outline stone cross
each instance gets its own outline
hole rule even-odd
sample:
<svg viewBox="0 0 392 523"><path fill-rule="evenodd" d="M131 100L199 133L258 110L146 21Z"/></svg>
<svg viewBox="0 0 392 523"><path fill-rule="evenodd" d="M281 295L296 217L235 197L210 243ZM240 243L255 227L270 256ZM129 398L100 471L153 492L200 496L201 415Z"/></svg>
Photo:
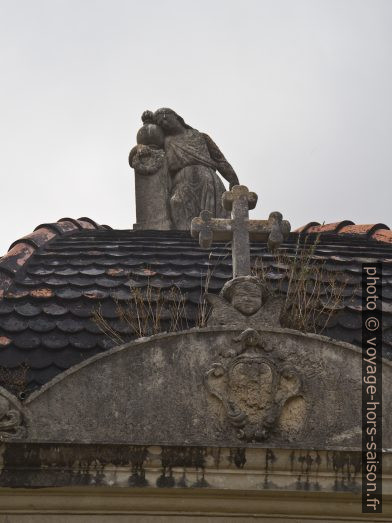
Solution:
<svg viewBox="0 0 392 523"><path fill-rule="evenodd" d="M251 270L250 261L250 240L261 241L267 241L270 250L277 249L289 232L291 227L288 221L282 219L282 214L278 212L272 212L267 220L249 220L249 210L255 208L257 201L257 194L249 191L246 186L238 185L233 187L231 191L226 191L222 197L222 202L225 209L231 211L231 219L213 218L210 211L202 211L199 217L192 219L191 230L192 237L198 238L201 248L209 248L214 240L223 241L232 241L233 273L233 277L249 275Z"/></svg>

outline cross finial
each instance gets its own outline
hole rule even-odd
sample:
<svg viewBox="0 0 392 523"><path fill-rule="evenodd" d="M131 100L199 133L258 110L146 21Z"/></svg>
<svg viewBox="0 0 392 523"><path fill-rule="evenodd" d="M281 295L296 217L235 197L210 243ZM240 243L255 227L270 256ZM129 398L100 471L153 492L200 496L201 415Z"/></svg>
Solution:
<svg viewBox="0 0 392 523"><path fill-rule="evenodd" d="M194 238L198 237L201 248L209 248L213 240L232 241L233 263L233 277L250 275L250 239L255 240L268 241L269 250L276 250L290 231L290 225L288 221L282 219L281 213L277 212L271 213L268 220L249 220L249 209L253 209L257 202L257 194L249 191L247 187L238 185L233 187L231 191L226 191L222 197L223 206L231 212L231 219L225 219L213 218L209 211L202 211L199 217L193 218L191 226L191 233Z"/></svg>

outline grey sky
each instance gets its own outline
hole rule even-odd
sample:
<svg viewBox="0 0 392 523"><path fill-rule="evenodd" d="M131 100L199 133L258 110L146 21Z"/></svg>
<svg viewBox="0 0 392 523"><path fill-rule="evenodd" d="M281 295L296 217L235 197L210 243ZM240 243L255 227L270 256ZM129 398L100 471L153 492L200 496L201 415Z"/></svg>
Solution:
<svg viewBox="0 0 392 523"><path fill-rule="evenodd" d="M157 0L149 2L112 0L0 0L0 127L1 159L0 254L5 252L12 241L32 231L38 224L68 217L86 216L118 228L130 228L134 220L134 189L132 172L127 163L128 151L133 146L143 110L167 106L176 110L190 125L211 135L238 173L241 182L259 194L259 203L252 216L265 218L271 210L280 210L295 227L314 220L330 222L348 218L358 223L384 222L392 227L391 198L392 138L392 1L330 0Z"/></svg>

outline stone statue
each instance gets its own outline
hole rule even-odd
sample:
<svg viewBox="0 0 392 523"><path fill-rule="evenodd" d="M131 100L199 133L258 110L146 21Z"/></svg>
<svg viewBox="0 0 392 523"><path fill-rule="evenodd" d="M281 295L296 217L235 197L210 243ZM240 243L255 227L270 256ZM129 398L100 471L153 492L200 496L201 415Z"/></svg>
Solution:
<svg viewBox="0 0 392 523"><path fill-rule="evenodd" d="M208 326L226 326L233 325L257 329L271 327L281 327L280 320L282 309L284 304L282 298L278 296L271 296L265 285L262 284L258 278L249 275L238 277L227 282L222 289L219 295L207 293L206 298L213 308L210 318L208 322Z"/></svg>
<svg viewBox="0 0 392 523"><path fill-rule="evenodd" d="M207 134L202 133L186 124L183 119L171 109L161 108L154 113L145 110L142 117L143 125L137 136L138 145L132 149L128 162L135 170L136 180L137 228L149 228L189 230L192 219L204 210L210 211L214 217L227 217L228 213L222 206L221 198L226 189L216 172L217 171L230 183L230 188L239 183L235 172L217 146ZM153 175L155 177L153 181L142 179ZM152 227L158 223L159 227Z"/></svg>

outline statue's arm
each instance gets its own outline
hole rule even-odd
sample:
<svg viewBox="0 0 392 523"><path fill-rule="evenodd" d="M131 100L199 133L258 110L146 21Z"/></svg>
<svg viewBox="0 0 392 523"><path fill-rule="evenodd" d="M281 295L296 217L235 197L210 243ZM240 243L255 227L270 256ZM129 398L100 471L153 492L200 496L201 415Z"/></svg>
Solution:
<svg viewBox="0 0 392 523"><path fill-rule="evenodd" d="M215 163L218 171L229 183L231 188L235 185L239 185L239 181L237 176L234 170L230 164L226 159L215 142L211 139L209 135L202 133L208 148L211 158Z"/></svg>

